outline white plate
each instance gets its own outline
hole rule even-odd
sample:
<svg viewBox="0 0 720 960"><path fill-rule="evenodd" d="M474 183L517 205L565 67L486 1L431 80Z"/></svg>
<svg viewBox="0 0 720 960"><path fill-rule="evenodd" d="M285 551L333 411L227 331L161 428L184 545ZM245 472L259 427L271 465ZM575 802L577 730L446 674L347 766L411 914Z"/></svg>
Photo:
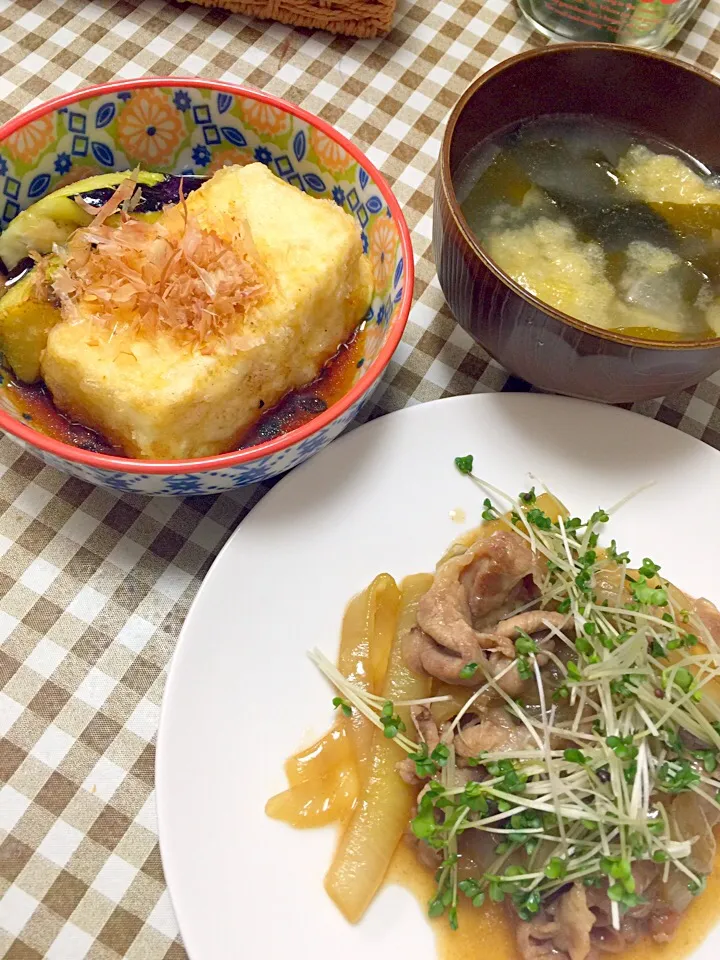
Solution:
<svg viewBox="0 0 720 960"><path fill-rule="evenodd" d="M519 394L464 396L413 407L375 421L345 436L280 482L239 526L210 571L186 621L173 661L163 703L156 770L161 848L165 873L185 944L193 960L309 958L355 960L401 956L433 960L433 937L414 898L400 888L383 891L359 926L348 926L323 891L323 878L335 843L333 830L297 831L264 816L266 798L284 788L283 761L331 723L331 691L304 655L315 644L335 658L342 614L348 599L384 570L398 577L432 568L446 546L463 528L449 518L452 509L465 509L469 528L480 520L482 493L453 467L454 456L474 453L476 473L512 493L528 487L528 473L538 477L580 516L609 505L645 483L656 484L618 513L611 532L632 557L653 556L670 579L694 594L720 600L716 562L720 531L720 454L675 429L622 410L558 397ZM720 951L720 930L696 954L693 960L713 960Z"/></svg>

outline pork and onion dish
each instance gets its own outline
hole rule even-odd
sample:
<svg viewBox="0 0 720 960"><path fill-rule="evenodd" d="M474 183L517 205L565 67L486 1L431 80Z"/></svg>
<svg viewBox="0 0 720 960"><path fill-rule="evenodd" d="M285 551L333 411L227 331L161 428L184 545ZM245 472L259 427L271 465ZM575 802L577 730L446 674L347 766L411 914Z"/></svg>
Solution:
<svg viewBox="0 0 720 960"><path fill-rule="evenodd" d="M408 577L399 586L385 573L348 607L337 667L316 649L311 656L336 689L337 722L325 738L287 763L290 789L269 801L268 814L303 827L338 819L342 825L338 848L326 880L326 890L349 920L358 921L382 883L399 842L412 848L419 868L434 877L427 913L454 931L475 911L504 909L515 934L508 960L595 960L622 953L644 938L648 946L671 942L692 900L702 894L716 858L714 828L720 819L718 755L720 748L720 613L707 599L694 600L664 579L661 566L648 556L635 563L604 533L614 511L599 509L585 520L571 515L553 496L530 489L501 508L500 491L484 500L482 527L450 548L433 573ZM472 479L472 457L460 457L455 464Z"/></svg>

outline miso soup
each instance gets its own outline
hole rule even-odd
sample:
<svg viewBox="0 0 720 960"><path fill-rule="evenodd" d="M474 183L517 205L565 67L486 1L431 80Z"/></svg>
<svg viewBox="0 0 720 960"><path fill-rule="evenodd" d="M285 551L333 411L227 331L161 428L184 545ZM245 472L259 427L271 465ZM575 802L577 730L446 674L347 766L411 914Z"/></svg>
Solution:
<svg viewBox="0 0 720 960"><path fill-rule="evenodd" d="M468 224L492 259L519 284L549 305L590 324L643 338L679 341L720 337L720 177L681 151L629 129L585 116L550 116L518 124L475 148L456 177L458 198Z"/></svg>

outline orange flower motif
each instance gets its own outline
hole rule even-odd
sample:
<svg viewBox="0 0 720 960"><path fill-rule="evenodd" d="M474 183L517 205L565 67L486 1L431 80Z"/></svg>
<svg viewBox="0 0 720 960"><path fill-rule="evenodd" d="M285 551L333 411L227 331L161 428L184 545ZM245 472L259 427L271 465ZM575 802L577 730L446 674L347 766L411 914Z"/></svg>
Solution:
<svg viewBox="0 0 720 960"><path fill-rule="evenodd" d="M54 124L50 115L46 115L27 124L8 137L5 142L6 146L13 157L25 163L33 163L40 155L52 142L54 138Z"/></svg>
<svg viewBox="0 0 720 960"><path fill-rule="evenodd" d="M341 173L347 170L354 161L344 148L323 133L313 127L310 131L310 143L316 155L325 168L332 173Z"/></svg>
<svg viewBox="0 0 720 960"><path fill-rule="evenodd" d="M246 122L259 132L268 135L278 135L289 131L291 124L291 116L280 109L260 101L248 99L241 102L240 107L241 112Z"/></svg>
<svg viewBox="0 0 720 960"><path fill-rule="evenodd" d="M229 165L245 165L254 162L253 155L238 148L227 148L213 154L212 160L204 172L210 176L222 168Z"/></svg>
<svg viewBox="0 0 720 960"><path fill-rule="evenodd" d="M150 168L168 163L173 159L175 152L185 136L185 129L179 112L159 90L146 89L134 93L132 99L123 107L118 117L118 138L128 159L144 162Z"/></svg>
<svg viewBox="0 0 720 960"><path fill-rule="evenodd" d="M364 347L365 359L364 369L367 369L377 356L381 348L386 336L386 329L374 323L374 321L366 335Z"/></svg>
<svg viewBox="0 0 720 960"><path fill-rule="evenodd" d="M376 290L383 290L387 285L395 267L395 257L398 241L398 236L395 228L391 220L385 217L379 217L369 230L369 254Z"/></svg>

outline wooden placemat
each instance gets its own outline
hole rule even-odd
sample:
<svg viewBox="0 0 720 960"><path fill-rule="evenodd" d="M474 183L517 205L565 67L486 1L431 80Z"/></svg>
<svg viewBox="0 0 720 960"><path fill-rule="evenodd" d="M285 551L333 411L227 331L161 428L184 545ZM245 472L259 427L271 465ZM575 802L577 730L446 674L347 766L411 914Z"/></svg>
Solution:
<svg viewBox="0 0 720 960"><path fill-rule="evenodd" d="M386 33L391 27L395 6L395 0L183 0L187 2L263 19L268 19L295 26L324 30L357 38L372 37Z"/></svg>
<svg viewBox="0 0 720 960"><path fill-rule="evenodd" d="M95 960L185 958L162 872L153 789L155 738L166 671L181 626L198 585L231 530L264 492L261 487L210 498L154 499L102 491L49 469L6 439L0 439L0 955L17 960ZM0 0L0 121L40 100L93 83L152 74L199 75L249 83L293 100L339 127L365 150L392 183L412 229L417 261L416 300L404 339L389 368L370 416L450 394L520 388L455 325L443 302L430 253L433 173L447 113L468 83L482 70L542 39L529 33L506 0L400 0L392 31L385 39L358 41L160 0L21 0ZM720 447L720 375L689 391L636 409ZM711 0L670 48L673 53L714 71L720 58L720 5Z"/></svg>

